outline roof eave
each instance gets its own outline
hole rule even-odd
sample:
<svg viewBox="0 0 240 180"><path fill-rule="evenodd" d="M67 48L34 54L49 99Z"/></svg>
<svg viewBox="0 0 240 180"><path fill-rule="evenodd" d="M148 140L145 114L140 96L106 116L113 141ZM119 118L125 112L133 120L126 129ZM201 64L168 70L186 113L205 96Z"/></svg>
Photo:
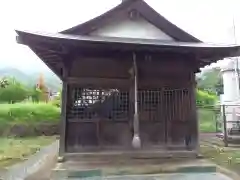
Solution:
<svg viewBox="0 0 240 180"><path fill-rule="evenodd" d="M205 66L217 61L226 57L232 57L240 55L240 46L230 46L210 47L182 46L172 45L164 45L164 43L159 45L155 44L135 44L132 42L124 42L122 38L118 39L121 41L111 42L111 38L106 42L102 39L97 39L81 36L80 35L78 40L74 35L72 40L68 38L73 36L68 35L61 35L60 38L58 34L54 36L49 36L40 34L33 34L26 32L21 31L17 31L18 36L17 41L22 44L27 45L31 48L32 47L38 47L46 52L52 52L60 56L68 53L67 51L63 52L61 48L58 48L59 44L67 48L65 49L70 49L74 47L88 48L89 50L97 48L102 49L109 51L113 50L113 48L118 49L129 51L136 51L143 50L159 52L163 51L167 52L192 53L202 62L201 67ZM201 52L206 52L204 57L201 56ZM143 43L147 43L146 39ZM51 69L57 74L59 73ZM39 58L44 59L43 56ZM190 45L195 43L189 43Z"/></svg>

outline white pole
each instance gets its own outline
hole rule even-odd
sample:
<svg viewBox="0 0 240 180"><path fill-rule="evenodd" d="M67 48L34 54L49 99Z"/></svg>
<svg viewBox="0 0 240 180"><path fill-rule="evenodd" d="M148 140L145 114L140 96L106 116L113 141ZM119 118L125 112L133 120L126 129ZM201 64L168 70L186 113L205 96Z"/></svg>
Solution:
<svg viewBox="0 0 240 180"><path fill-rule="evenodd" d="M239 82L240 77L239 70L239 66L238 57L234 57L235 63L236 61L235 65L236 81L237 87L236 85L237 89L237 97L238 95L237 99L239 98L240 94L240 80ZM236 45L237 43L236 33L235 20L235 16L233 11L233 31L234 41Z"/></svg>

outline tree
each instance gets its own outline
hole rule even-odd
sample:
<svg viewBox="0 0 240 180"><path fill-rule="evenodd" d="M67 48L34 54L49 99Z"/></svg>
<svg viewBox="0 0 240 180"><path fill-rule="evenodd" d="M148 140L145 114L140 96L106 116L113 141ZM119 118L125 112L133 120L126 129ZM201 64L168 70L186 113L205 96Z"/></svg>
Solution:
<svg viewBox="0 0 240 180"><path fill-rule="evenodd" d="M218 81L216 85L215 83L215 88L218 95L225 93L224 92L223 88L224 90L223 83L223 79L221 78L220 77Z"/></svg>
<svg viewBox="0 0 240 180"><path fill-rule="evenodd" d="M46 88L44 80L43 74L40 74L39 78L38 79L37 85L39 89L44 90L46 90Z"/></svg>
<svg viewBox="0 0 240 180"><path fill-rule="evenodd" d="M36 87L36 91L34 92L38 93L36 92L41 92L41 95L39 100L46 101L48 101L48 89L45 84L43 74L40 74Z"/></svg>
<svg viewBox="0 0 240 180"><path fill-rule="evenodd" d="M34 86L31 92L31 97L33 102L38 102L42 99L43 95L42 91L36 86Z"/></svg>
<svg viewBox="0 0 240 180"><path fill-rule="evenodd" d="M8 84L8 82L6 78L2 78L1 80L0 78L0 88L5 88Z"/></svg>
<svg viewBox="0 0 240 180"><path fill-rule="evenodd" d="M0 88L0 101L11 103L14 103L19 102L24 100L29 97L29 92L27 88L19 82L17 81L13 78L7 78L6 77L5 82L3 87L5 88Z"/></svg>
<svg viewBox="0 0 240 180"><path fill-rule="evenodd" d="M198 88L199 89L210 92L210 93L217 94L221 93L223 90L223 84L222 79L220 73L220 69L218 68L214 68L210 70L208 70L202 73L202 75L197 78Z"/></svg>

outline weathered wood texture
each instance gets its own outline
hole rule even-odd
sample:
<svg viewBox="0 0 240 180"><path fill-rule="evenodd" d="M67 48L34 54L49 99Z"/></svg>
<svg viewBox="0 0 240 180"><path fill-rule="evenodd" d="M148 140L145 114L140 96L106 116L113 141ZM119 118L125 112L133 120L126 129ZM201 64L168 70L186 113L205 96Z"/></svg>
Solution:
<svg viewBox="0 0 240 180"><path fill-rule="evenodd" d="M70 95L71 91L69 91L69 86L67 82L65 81L63 81L62 90L62 100L61 113L60 132L61 135L60 138L59 155L63 157L66 150L66 139L67 121L67 114L69 98L69 93ZM69 70L67 67L63 66L62 69L63 77L66 78L68 76Z"/></svg>
<svg viewBox="0 0 240 180"><path fill-rule="evenodd" d="M69 106L67 112L67 119L66 150L69 152L94 151L109 149L132 149L131 142L133 135L134 102L132 98L132 93L133 81L131 77L132 63L131 59L92 59L81 57L83 58L77 58L73 61L67 81L70 85L71 96L69 99ZM170 60L153 60L139 56L137 63L138 67L138 92L137 96L140 134L143 149L177 146L184 149L193 142L195 143L192 148L195 148L197 140L197 122L195 108L195 98L193 85L196 81L193 79L194 73L190 70L194 67L187 64L187 61L174 59Z"/></svg>
<svg viewBox="0 0 240 180"><path fill-rule="evenodd" d="M129 71L132 67L132 62L131 57L126 55L122 57L114 57L113 55L108 57L96 57L98 56L93 57L89 56L85 57L80 56L75 58L75 59L72 63L72 67L70 71L70 77L84 77L91 78L89 77L106 78L121 78L119 79L125 78L129 79L130 77ZM194 59L183 59L179 58L167 59L158 59L161 57L155 56L148 56L144 54L140 56L137 56L138 72L140 78L160 78L164 76L164 78L168 77L169 78L179 78L179 79L183 76L188 76L190 79L190 73L194 67Z"/></svg>

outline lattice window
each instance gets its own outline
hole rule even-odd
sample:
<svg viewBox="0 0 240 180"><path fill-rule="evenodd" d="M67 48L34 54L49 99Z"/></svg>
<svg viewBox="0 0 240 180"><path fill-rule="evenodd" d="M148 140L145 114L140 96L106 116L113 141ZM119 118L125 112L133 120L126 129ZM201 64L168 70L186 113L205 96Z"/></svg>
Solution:
<svg viewBox="0 0 240 180"><path fill-rule="evenodd" d="M100 120L100 119L105 120L114 120L127 119L129 114L129 93L125 91L121 91L117 89L92 89L74 88L72 91L72 99L70 108L68 114L68 118L76 119L80 120L82 119L89 120L93 119Z"/></svg>
<svg viewBox="0 0 240 180"><path fill-rule="evenodd" d="M166 107L165 111L167 112L166 117L168 121L184 121L188 120L190 111L190 105L191 101L190 94L188 89L167 89L169 90L164 90L164 103L166 106Z"/></svg>
<svg viewBox="0 0 240 180"><path fill-rule="evenodd" d="M187 89L154 89L150 90L139 90L138 95L138 104L140 116L140 120L155 121L163 121L161 120L170 121L175 120L180 121L178 120L183 121L187 120L190 110L190 103L191 99L189 96L189 90Z"/></svg>
<svg viewBox="0 0 240 180"><path fill-rule="evenodd" d="M156 89L152 90L139 90L138 95L138 101L139 113L140 121L159 121L161 117L162 112L161 103L162 102L161 95L162 92L161 89Z"/></svg>

